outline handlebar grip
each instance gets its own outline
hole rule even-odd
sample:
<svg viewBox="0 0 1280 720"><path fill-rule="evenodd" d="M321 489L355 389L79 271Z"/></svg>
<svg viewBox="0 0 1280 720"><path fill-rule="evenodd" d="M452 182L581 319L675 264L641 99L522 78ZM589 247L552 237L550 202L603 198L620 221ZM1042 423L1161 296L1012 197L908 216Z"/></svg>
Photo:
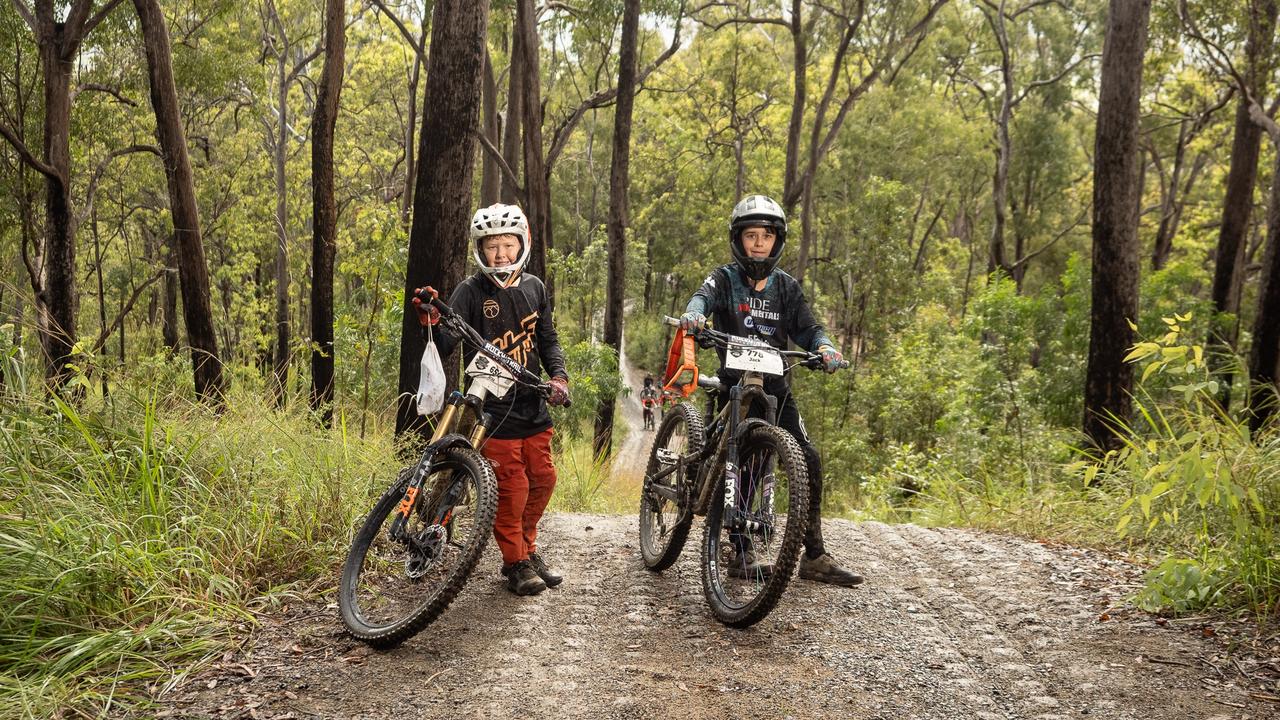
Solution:
<svg viewBox="0 0 1280 720"><path fill-rule="evenodd" d="M430 293L424 290L415 295L422 303L432 305L439 311L442 316L451 317L454 315L454 311L441 299L437 296L434 296Z"/></svg>
<svg viewBox="0 0 1280 720"><path fill-rule="evenodd" d="M663 320L663 324L674 327L679 327L680 323L679 319L664 315Z"/></svg>

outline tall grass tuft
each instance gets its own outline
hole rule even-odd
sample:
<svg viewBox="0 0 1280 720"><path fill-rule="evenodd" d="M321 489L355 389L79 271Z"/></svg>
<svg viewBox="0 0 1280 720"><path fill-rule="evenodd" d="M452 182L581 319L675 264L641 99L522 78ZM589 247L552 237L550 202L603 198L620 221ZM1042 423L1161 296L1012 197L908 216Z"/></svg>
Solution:
<svg viewBox="0 0 1280 720"><path fill-rule="evenodd" d="M222 416L167 395L112 382L109 397L88 397L75 404L19 393L0 396L0 684L0 717L50 717L60 713L111 714L143 702L163 685L220 649L252 611L285 595L315 586L332 584L355 520L366 511L373 493L395 476L394 456L387 440L356 441L342 429L325 432L272 411L257 396L235 396Z"/></svg>
<svg viewBox="0 0 1280 720"><path fill-rule="evenodd" d="M593 455L591 441L587 436L566 441L555 458L558 480L548 510L554 512L583 512L629 514L637 512L643 471L636 473L614 472L614 462L601 459Z"/></svg>
<svg viewBox="0 0 1280 720"><path fill-rule="evenodd" d="M1202 347L1184 343L1181 325L1188 316L1165 318L1166 332L1160 339L1137 343L1128 358L1144 365L1142 379L1163 391L1161 395L1140 391L1137 423L1117 423L1125 442L1123 448L1089 469L1088 479L1122 497L1116 528L1121 535L1138 535L1162 550L1164 560L1148 574L1146 587L1136 599L1146 609L1182 613L1215 606L1273 612L1280 608L1280 556L1276 543L1280 519L1280 437L1275 432L1253 437L1246 421L1226 413L1218 403L1219 381L1207 368Z"/></svg>

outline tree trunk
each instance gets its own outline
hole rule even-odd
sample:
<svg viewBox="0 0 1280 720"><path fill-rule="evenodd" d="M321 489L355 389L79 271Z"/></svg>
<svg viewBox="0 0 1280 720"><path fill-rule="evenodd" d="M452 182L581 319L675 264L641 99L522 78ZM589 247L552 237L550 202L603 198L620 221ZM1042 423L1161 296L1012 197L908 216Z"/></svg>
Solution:
<svg viewBox="0 0 1280 720"><path fill-rule="evenodd" d="M177 251L184 314L192 360L195 389L199 396L220 405L223 397L224 385L209 297L210 287L202 240L191 165L172 71L169 35L157 0L133 0L140 21L149 74L150 96L157 123L157 135L163 156Z"/></svg>
<svg viewBox="0 0 1280 720"><path fill-rule="evenodd" d="M475 155L474 129L479 119L481 84L489 8L488 0L437 0L433 8L430 65L423 107L423 120L406 277L399 363L397 434L422 426L413 397L417 387L419 364L424 345L411 301L413 289L429 284L446 294L461 281L467 254L467 229L471 213L471 194ZM446 358L445 367L455 366Z"/></svg>
<svg viewBox="0 0 1280 720"><path fill-rule="evenodd" d="M401 218L407 228L411 221L411 211L416 175L415 144L415 136L419 95L418 91L423 63L422 56L416 53L409 85L407 123L405 131L405 151L406 157L405 188L401 198ZM420 27L419 44L425 42L428 23L428 16L424 13Z"/></svg>
<svg viewBox="0 0 1280 720"><path fill-rule="evenodd" d="M1133 368L1123 361L1135 335L1128 324L1137 318L1139 277L1137 231L1139 137L1138 133L1142 70L1151 0L1111 0L1102 62L1094 156L1092 306L1084 404L1083 430L1097 449L1112 449L1119 444L1113 424L1129 420Z"/></svg>
<svg viewBox="0 0 1280 720"><path fill-rule="evenodd" d="M1232 380L1230 354L1234 352L1239 328L1238 314L1243 276L1243 260L1253 201L1262 131L1249 117L1249 98L1241 97L1237 103L1234 135L1220 230L1216 253L1216 263L1212 291L1214 311L1206 347L1209 368L1222 375L1220 402L1224 410L1229 409ZM1249 32L1246 44L1245 79L1254 97L1259 97L1266 84L1266 68L1277 17L1277 3L1273 0L1249 3Z"/></svg>
<svg viewBox="0 0 1280 720"><path fill-rule="evenodd" d="M44 261L43 293L36 298L38 311L41 316L42 344L47 362L47 375L53 386L60 386L68 377L67 363L78 337L76 324L77 304L75 267L76 259L75 230L70 198L70 81L73 64L70 57L75 51L65 52L64 26L60 23L50 31L54 36L42 41L39 48L44 88L43 158L57 173L59 178L45 177L46 232Z"/></svg>
<svg viewBox="0 0 1280 720"><path fill-rule="evenodd" d="M628 223L629 152L636 79L636 52L640 6L640 0L626 0L623 13L617 102L615 110L610 186L610 208L608 224L609 250L607 292L604 326L604 342L621 358L623 323L623 305L626 281L626 230ZM596 457L607 457L611 451L615 396L601 397L597 411L593 449Z"/></svg>
<svg viewBox="0 0 1280 720"><path fill-rule="evenodd" d="M527 205L524 209L529 219L532 237L528 270L545 281L552 304L554 300L553 279L546 275L546 257L553 244L550 217L550 191L542 143L542 127L543 119L541 102L539 50L540 46L536 29L536 15L532 0L517 0L517 26L520 38L523 99L522 103L523 129L523 154L525 169L525 185Z"/></svg>
<svg viewBox="0 0 1280 720"><path fill-rule="evenodd" d="M179 351L178 304L179 282L178 253L175 233L169 233L165 249L165 260L168 271L164 280L164 296L162 334L163 342L172 355L176 355Z"/></svg>
<svg viewBox="0 0 1280 720"><path fill-rule="evenodd" d="M1177 219L1175 213L1179 200L1179 191L1186 158L1188 127L1191 121L1184 118L1179 125L1179 133L1170 178L1161 199L1161 215L1154 243L1152 257L1152 270L1159 271L1166 265L1172 249L1172 240L1176 230Z"/></svg>
<svg viewBox="0 0 1280 720"><path fill-rule="evenodd" d="M1260 281L1257 311L1254 321L1249 364L1251 383L1249 398L1249 424L1255 435L1265 427L1276 413L1279 388L1277 382L1280 360L1280 137L1276 137L1276 149L1269 200L1267 242Z"/></svg>
<svg viewBox="0 0 1280 720"><path fill-rule="evenodd" d="M323 427L332 427L334 392L334 299L333 286L337 236L337 212L334 195L334 171L333 167L334 133L343 81L345 58L345 0L325 0L325 45L324 60L312 122L313 240L312 247L311 328L313 347L311 360L312 382L310 401L312 410L320 412Z"/></svg>
<svg viewBox="0 0 1280 720"><path fill-rule="evenodd" d="M793 213L795 202L792 198L799 196L793 188L798 178L800 140L806 104L807 86L807 41L805 29L802 23L802 0L793 0L790 18L790 32L793 44L793 97L788 125L787 137L785 153L783 205L788 216Z"/></svg>
<svg viewBox="0 0 1280 720"><path fill-rule="evenodd" d="M497 101L497 88L490 54L487 49L484 55L484 68L482 94L482 122L480 130L485 134L491 144L497 147L500 141L496 107ZM482 152L482 177L480 189L480 205L486 207L498 202L500 191L500 172L497 161Z"/></svg>
<svg viewBox="0 0 1280 720"><path fill-rule="evenodd" d="M523 104L523 78L521 36L518 24L513 24L510 58L508 100L507 110L503 128L502 151L503 158L512 170L519 174L522 142ZM521 189L503 174L500 189L500 197L502 202L510 204L524 203L520 200Z"/></svg>
<svg viewBox="0 0 1280 720"><path fill-rule="evenodd" d="M277 60L277 100L276 117L278 126L274 144L273 163L276 195L275 218L277 240L274 259L275 337L273 364L274 382L273 389L275 402L278 407L284 405L287 395L289 369L291 361L291 337L289 295L290 276L288 262L288 205L286 167L288 135L288 88L286 62L288 53L281 52Z"/></svg>

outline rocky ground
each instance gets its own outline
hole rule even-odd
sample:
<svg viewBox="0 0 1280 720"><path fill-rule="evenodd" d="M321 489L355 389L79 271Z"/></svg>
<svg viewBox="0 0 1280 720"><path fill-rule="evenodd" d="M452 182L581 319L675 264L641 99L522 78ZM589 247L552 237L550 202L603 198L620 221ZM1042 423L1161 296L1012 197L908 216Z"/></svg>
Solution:
<svg viewBox="0 0 1280 720"><path fill-rule="evenodd" d="M832 521L823 524L829 549L869 577L864 586L847 590L794 579L778 608L759 625L744 631L723 628L709 613L702 598L697 561L698 525L680 562L661 575L644 570L636 548L636 518L565 514L544 518L544 553L568 578L562 586L527 599L508 594L497 573L499 560L492 546L463 593L436 623L392 652L371 651L345 636L333 602L298 604L263 618L251 641L164 696L160 716L188 718L416 718L457 717L603 718L1006 718L1211 719L1280 717L1280 641L1255 635L1236 641L1229 626L1203 619L1170 622L1123 607L1139 578L1135 568L1097 553L968 531Z"/></svg>

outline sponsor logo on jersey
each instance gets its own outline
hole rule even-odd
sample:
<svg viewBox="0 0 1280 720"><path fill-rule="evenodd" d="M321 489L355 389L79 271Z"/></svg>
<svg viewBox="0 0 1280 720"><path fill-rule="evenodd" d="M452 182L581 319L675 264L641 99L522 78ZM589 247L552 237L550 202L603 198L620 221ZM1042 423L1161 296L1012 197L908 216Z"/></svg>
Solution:
<svg viewBox="0 0 1280 720"><path fill-rule="evenodd" d="M492 339L491 343L503 351L523 366L528 366L529 355L534 349L534 337L536 330L539 313L535 311L518 322L519 332L508 331L501 336Z"/></svg>
<svg viewBox="0 0 1280 720"><path fill-rule="evenodd" d="M494 319L500 314L500 305L495 299L486 299L482 306L482 312L487 319Z"/></svg>

